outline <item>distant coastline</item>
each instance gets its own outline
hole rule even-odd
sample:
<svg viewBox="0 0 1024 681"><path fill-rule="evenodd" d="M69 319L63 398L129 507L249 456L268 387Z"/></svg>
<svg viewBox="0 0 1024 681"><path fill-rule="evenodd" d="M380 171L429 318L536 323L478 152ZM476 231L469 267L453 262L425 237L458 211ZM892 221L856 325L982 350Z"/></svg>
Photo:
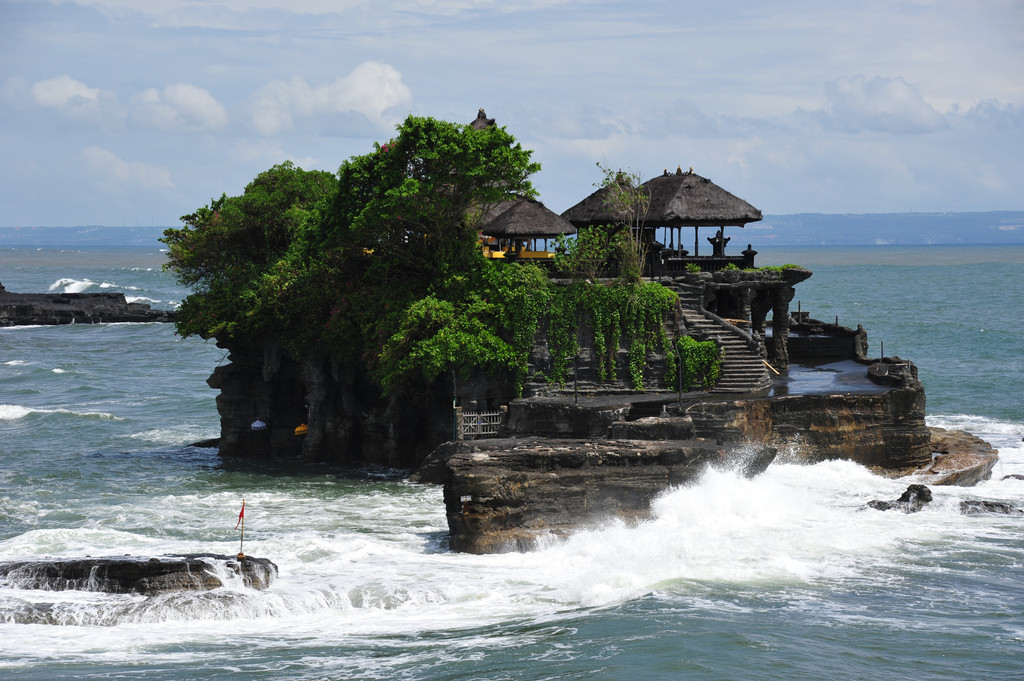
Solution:
<svg viewBox="0 0 1024 681"><path fill-rule="evenodd" d="M991 211L985 212L933 213L833 214L811 213L776 215L767 214L761 222L750 224L742 230L731 228L732 236L738 236L738 240L755 244L755 248L771 246L846 246L891 245L1024 244L1024 211ZM0 247L27 246L103 246L160 247L159 239L168 226L137 226L115 227L94 225L71 227L0 227Z"/></svg>

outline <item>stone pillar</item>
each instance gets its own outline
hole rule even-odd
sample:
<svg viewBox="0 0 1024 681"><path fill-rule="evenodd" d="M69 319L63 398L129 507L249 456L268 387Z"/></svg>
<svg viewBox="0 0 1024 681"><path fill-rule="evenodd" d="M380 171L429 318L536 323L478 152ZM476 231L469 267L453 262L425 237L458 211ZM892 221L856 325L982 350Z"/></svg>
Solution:
<svg viewBox="0 0 1024 681"><path fill-rule="evenodd" d="M775 367L779 369L788 368L789 364L788 347L789 305L795 294L795 289L789 285L778 289L774 292L772 303L773 343Z"/></svg>
<svg viewBox="0 0 1024 681"><path fill-rule="evenodd" d="M764 336L765 332L765 321L768 313L771 308L771 301L767 291L758 291L751 303L751 318L752 331Z"/></svg>
<svg viewBox="0 0 1024 681"><path fill-rule="evenodd" d="M756 290L754 287L746 286L736 293L736 298L739 303L738 316L743 319L750 321L753 329L753 319L752 304L756 294Z"/></svg>

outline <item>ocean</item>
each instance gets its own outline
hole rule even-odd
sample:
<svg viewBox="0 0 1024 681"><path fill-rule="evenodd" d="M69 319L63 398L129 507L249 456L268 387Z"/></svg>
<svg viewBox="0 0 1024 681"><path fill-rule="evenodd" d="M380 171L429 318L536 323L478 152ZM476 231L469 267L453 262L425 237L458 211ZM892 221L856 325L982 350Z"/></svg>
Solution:
<svg viewBox="0 0 1024 681"><path fill-rule="evenodd" d="M133 554L142 556L239 550L236 516L246 499L245 553L277 562L281 575L266 592L229 586L209 592L150 596L26 590L0 585L0 679L105 679L707 680L788 679L1024 679L1024 517L1003 515L963 516L958 501L983 498L1024 507L1024 480L1004 477L1024 472L1024 246L878 246L833 248L761 248L757 264L801 264L815 271L792 303L818 319L867 328L872 351L914 360L927 390L929 425L969 430L1001 450L992 479L973 488L935 487L933 502L916 515L865 510L867 500L897 498L908 481L883 479L848 461L806 466L776 463L752 480L721 470L658 497L651 520L633 528L614 523L527 554L476 556L449 553L441 488L405 483L397 470L278 466L220 460L215 451L188 445L219 434L215 395L204 381L226 354L212 342L178 337L170 324L0 328L0 560ZM186 294L161 267L165 255L153 248L0 247L0 280L11 292L122 290L130 298L170 309Z"/></svg>

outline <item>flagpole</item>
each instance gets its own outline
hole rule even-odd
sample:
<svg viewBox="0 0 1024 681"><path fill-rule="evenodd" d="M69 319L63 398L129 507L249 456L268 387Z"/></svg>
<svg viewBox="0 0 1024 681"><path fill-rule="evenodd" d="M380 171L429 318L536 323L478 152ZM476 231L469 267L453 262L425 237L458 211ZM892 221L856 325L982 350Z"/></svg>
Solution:
<svg viewBox="0 0 1024 681"><path fill-rule="evenodd" d="M242 509L239 520L241 530L240 539L240 544L239 551L237 557L238 560L245 560L245 555L243 551L244 535L244 510L245 502L243 497L242 505Z"/></svg>

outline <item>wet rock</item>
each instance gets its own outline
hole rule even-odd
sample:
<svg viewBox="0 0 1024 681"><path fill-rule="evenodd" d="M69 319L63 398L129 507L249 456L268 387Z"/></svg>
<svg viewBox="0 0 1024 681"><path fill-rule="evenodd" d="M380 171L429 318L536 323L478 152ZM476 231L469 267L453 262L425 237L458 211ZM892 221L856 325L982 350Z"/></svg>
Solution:
<svg viewBox="0 0 1024 681"><path fill-rule="evenodd" d="M903 477L908 476L922 484L940 485L972 486L990 478L994 467L998 459L998 452L987 442L969 433L962 431L953 431L935 427L928 427L929 439L928 448L931 452L931 460L925 465L912 469L892 469L880 472L891 477Z"/></svg>
<svg viewBox="0 0 1024 681"><path fill-rule="evenodd" d="M813 463L833 459L851 460L866 466L878 467L882 472L892 469L909 472L930 461L929 432L925 422L925 396L921 383L907 375L901 388L854 394L814 394L729 400L702 400L685 407L685 413L693 420L695 436L727 442L753 442L767 443L787 451L788 456L802 463Z"/></svg>
<svg viewBox="0 0 1024 681"><path fill-rule="evenodd" d="M170 322L174 321L174 311L154 310L147 304L127 301L123 293L15 293L0 289L0 327L30 325L58 325L78 323Z"/></svg>
<svg viewBox="0 0 1024 681"><path fill-rule="evenodd" d="M1001 480L1015 479L1020 480L1024 480L1024 475L1018 474L1010 474L1002 477Z"/></svg>
<svg viewBox="0 0 1024 681"><path fill-rule="evenodd" d="M442 481L452 550L473 553L495 553L532 549L547 537L563 537L577 530L597 526L614 518L631 522L647 517L652 499L671 487L695 480L710 465L723 466L734 464L738 470L759 472L774 458L775 450L724 447L708 441L686 440L591 440L526 437L445 443L439 447L423 470L430 470L433 480Z"/></svg>
<svg viewBox="0 0 1024 681"><path fill-rule="evenodd" d="M1006 503L981 500L962 500L959 505L961 514L968 515L996 514L1013 515L1024 515L1024 511Z"/></svg>
<svg viewBox="0 0 1024 681"><path fill-rule="evenodd" d="M692 420L688 417L646 417L631 421L613 422L608 429L610 439L623 440L627 439L646 440L682 440L694 438L694 429Z"/></svg>
<svg viewBox="0 0 1024 681"><path fill-rule="evenodd" d="M152 594L182 590L203 591L225 586L221 575L228 579L237 576L244 586L256 589L266 589L277 575L277 565L265 558L244 557L241 561L235 557L215 554L187 554L182 556L140 557L131 556L65 559L52 559L0 562L0 586L54 591L79 590L113 593L129 593Z"/></svg>
<svg viewBox="0 0 1024 681"><path fill-rule="evenodd" d="M905 513L912 513L920 511L923 507L932 501L932 495L931 491L927 486L918 484L911 484L907 489L899 498L894 501L887 501L873 500L867 503L867 506L874 509L883 511L894 510L900 510Z"/></svg>

